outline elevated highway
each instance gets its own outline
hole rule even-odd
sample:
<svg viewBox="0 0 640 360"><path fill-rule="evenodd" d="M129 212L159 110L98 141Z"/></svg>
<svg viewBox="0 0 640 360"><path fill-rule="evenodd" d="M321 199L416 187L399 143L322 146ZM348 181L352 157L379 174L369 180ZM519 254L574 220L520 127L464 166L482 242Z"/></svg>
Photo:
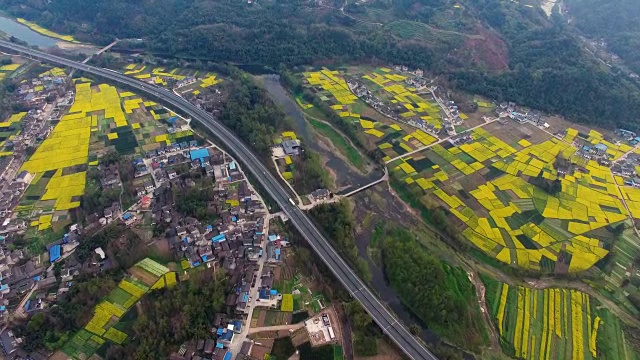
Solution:
<svg viewBox="0 0 640 360"><path fill-rule="evenodd" d="M83 71L135 89L140 93L158 99L167 106L180 111L199 123L217 137L255 177L267 192L277 203L320 258L329 268L341 283L372 317L377 324L411 360L437 360L435 356L401 324L394 314L384 306L329 243L303 211L294 204L285 188L270 172L259 158L245 145L243 141L208 113L172 92L127 76L112 70L100 68L52 55L7 41L0 40L0 47L20 53L47 62Z"/></svg>

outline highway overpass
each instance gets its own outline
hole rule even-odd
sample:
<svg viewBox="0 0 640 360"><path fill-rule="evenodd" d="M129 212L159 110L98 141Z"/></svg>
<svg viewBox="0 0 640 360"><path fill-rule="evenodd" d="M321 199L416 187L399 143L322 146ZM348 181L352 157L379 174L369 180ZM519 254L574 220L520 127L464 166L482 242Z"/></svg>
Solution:
<svg viewBox="0 0 640 360"><path fill-rule="evenodd" d="M0 40L0 47L30 56L43 61L80 70L135 89L140 93L159 99L167 106L179 110L199 123L217 137L222 144L234 154L255 177L268 193L278 204L301 234L306 239L317 254L354 298L359 301L380 327L411 360L433 360L437 359L430 351L401 324L394 314L387 309L339 255L304 212L290 202L289 195L282 184L273 176L258 157L232 132L205 111L195 106L183 98L167 90L124 75L112 70L95 67L42 52L4 40Z"/></svg>

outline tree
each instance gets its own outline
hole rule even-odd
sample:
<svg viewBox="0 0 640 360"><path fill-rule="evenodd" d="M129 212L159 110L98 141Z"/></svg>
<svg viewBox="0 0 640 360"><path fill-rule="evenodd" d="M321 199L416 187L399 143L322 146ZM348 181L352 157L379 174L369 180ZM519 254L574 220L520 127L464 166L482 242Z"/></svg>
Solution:
<svg viewBox="0 0 640 360"><path fill-rule="evenodd" d="M323 231L329 239L335 243L338 249L356 269L357 273L366 281L370 281L372 276L367 263L363 259L359 258L358 250L355 241L355 227L352 212L348 201L342 201L338 203L326 204L322 204L311 209L309 213L313 219Z"/></svg>
<svg viewBox="0 0 640 360"><path fill-rule="evenodd" d="M420 333L422 329L416 324L411 324L409 329L410 329L411 334L415 335L413 336L418 336Z"/></svg>
<svg viewBox="0 0 640 360"><path fill-rule="evenodd" d="M422 321L431 329L457 343L464 343L466 348L476 349L483 345L485 341L481 334L483 330L482 320L476 311L476 296L474 287L470 282L464 270L452 266L437 259L424 250L413 234L403 229L391 229L381 243L385 275L404 304Z"/></svg>
<svg viewBox="0 0 640 360"><path fill-rule="evenodd" d="M370 315L366 312L359 302L355 301L351 301L344 304L346 314L356 329L365 329L372 324L372 319Z"/></svg>
<svg viewBox="0 0 640 360"><path fill-rule="evenodd" d="M210 329L216 313L224 308L224 300L226 279L222 273L215 273L208 271L190 273L190 280L180 283L175 287L170 289L166 288L154 291L149 294L141 300L145 312L137 318L133 327L133 337L137 339L139 345L134 349L135 354L129 358L162 358L175 349L183 342L190 339L204 338L210 335Z"/></svg>
<svg viewBox="0 0 640 360"><path fill-rule="evenodd" d="M557 178L552 183L549 190L549 194L551 195L555 195L561 192L562 192L562 185L561 180Z"/></svg>

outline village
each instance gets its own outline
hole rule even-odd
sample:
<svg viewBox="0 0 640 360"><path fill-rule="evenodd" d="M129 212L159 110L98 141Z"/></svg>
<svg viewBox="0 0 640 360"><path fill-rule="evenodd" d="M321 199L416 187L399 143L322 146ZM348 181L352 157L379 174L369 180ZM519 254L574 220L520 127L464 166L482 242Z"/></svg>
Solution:
<svg viewBox="0 0 640 360"><path fill-rule="evenodd" d="M112 155L108 149L99 150L96 157L89 152L89 166L101 193L121 194L80 220L66 210L54 208L54 215L40 215L34 223L23 216L25 203L45 196L33 196L30 187L41 181L43 174L22 169L33 151L45 142L77 101L73 83L62 69L52 68L33 79L25 79L11 100L23 105L26 111L11 116L0 124L3 133L0 163L2 167L2 199L0 203L0 344L6 356L27 356L21 347L23 339L15 335L10 326L13 321L47 311L56 306L56 300L72 289L77 277L105 272L117 266L112 253L105 247L92 248L88 261L77 253L86 241L109 228L129 229L135 232L152 228L161 235L158 239L167 246L167 256L173 260L168 268L180 278L194 271L225 272L231 287L226 302L228 312L218 314L210 337L183 344L171 359L232 359L238 355L261 359L270 352L276 337L270 335L271 341L254 342L256 335L282 332L282 336L311 341L313 346L332 344L339 346L341 337L338 316L321 294L315 294L304 281L293 281L288 258L293 250L288 239L279 233L286 216L282 213L272 214L245 176L238 162L215 145L194 134L185 121L149 102L155 120L160 120L159 114L167 113L165 135L155 135L157 145L113 160L104 160ZM290 141L279 145L280 151L290 157L298 154L299 142ZM200 214L195 214L186 209L190 197L198 193L207 194L198 200ZM121 132L105 134L105 142L116 142L116 151L120 145L118 137L125 138ZM195 83L195 77L175 84L176 92ZM51 232L51 223L69 217L66 226ZM33 231L46 233L46 239L37 234L38 243L32 243ZM29 207L30 217L47 209ZM46 358L48 354L31 352L31 359ZM318 198L328 198L328 192L323 189L315 193ZM67 347L67 355L74 357L76 349ZM136 109L129 110L125 99L125 113L136 114ZM129 200L122 197L130 190L133 197ZM132 93L120 92L122 98L130 97ZM277 313L274 319L265 321L265 316L273 317L271 313Z"/></svg>
<svg viewBox="0 0 640 360"><path fill-rule="evenodd" d="M185 119L158 104L105 84L92 87L90 79L70 79L62 69L51 68L32 79L24 79L14 96L27 110L2 118L2 177L0 269L0 343L6 355L26 355L21 347L22 339L13 333L10 323L55 308L57 299L73 289L75 280L84 275L104 273L116 267L117 259L107 246L91 247L88 259L85 253L87 241L112 227L140 235L146 246L162 249L166 264L145 258L143 265L162 270L161 280L174 273L172 284L202 270L224 275L229 284L225 304L227 312L217 313L209 336L183 343L170 359L262 359L273 351L276 341L289 337L296 347L308 342L314 347L331 346L340 359L345 336L339 312L314 284L314 279L301 276L293 264L295 249L283 226L287 220L285 213L271 211L243 172L240 163L219 147L197 134ZM445 89L425 80L422 71L393 66L394 70L411 76L400 76L388 69L362 76L374 86L356 77L346 79L347 91L387 118L416 130L414 147L400 147L411 154L442 143L445 149L470 147L481 137L491 138L480 127L532 124L538 132L572 143L576 156L609 168L627 186L640 187L638 146L640 139L634 132L621 129L604 135L563 129L550 117L512 103L489 104L478 101L479 106L487 109L481 119L469 119ZM39 164L42 171L29 171L30 154L53 138L58 124L66 121L76 105L90 102L82 111L92 124L85 164L69 166L71 174ZM219 99L223 96L215 86L221 79L207 72L201 78L155 69L148 73L138 64L127 71L147 82L166 85L179 94L197 94L189 99L215 113ZM70 195L62 207L57 199L54 205L43 189L33 190L36 184L85 171L87 180L93 180L104 200L83 207L80 219L76 214L85 186ZM96 352L101 340L117 341L101 332L117 331L110 322L97 330L91 323L82 331L98 338L85 339L80 332L58 352L59 358L89 356ZM286 131L271 148L271 157L283 180L289 180L292 159L303 155L305 150L294 132ZM310 193L301 206L306 209L342 198L321 187ZM559 174L571 174L582 169L573 163L553 163ZM133 303L120 304L114 300L109 303L122 311L111 316L117 321ZM524 138L517 143L526 149L534 132L523 126ZM332 109L359 119L345 104L335 104ZM138 284L143 277L138 270L130 270L127 281ZM358 123L376 137L371 121L362 118ZM403 160L401 156L383 159L387 163ZM35 359L49 356L39 352L29 354ZM87 101L86 92L102 100ZM106 117L106 112L115 111L114 120ZM384 131L401 131L397 124ZM389 180L386 174L373 184ZM157 285L147 283L144 293ZM325 73L330 80L336 81L332 72ZM311 84L320 75L309 75ZM123 342L127 334L121 330L119 335Z"/></svg>

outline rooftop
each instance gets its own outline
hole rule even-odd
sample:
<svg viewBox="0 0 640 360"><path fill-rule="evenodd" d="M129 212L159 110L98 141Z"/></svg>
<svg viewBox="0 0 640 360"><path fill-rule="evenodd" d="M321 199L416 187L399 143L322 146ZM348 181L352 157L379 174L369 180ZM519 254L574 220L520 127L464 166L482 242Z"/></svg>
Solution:
<svg viewBox="0 0 640 360"><path fill-rule="evenodd" d="M204 158L209 156L209 154L208 149L204 148L200 148L202 149L198 149L190 151L190 157L192 161L196 160L200 160Z"/></svg>

